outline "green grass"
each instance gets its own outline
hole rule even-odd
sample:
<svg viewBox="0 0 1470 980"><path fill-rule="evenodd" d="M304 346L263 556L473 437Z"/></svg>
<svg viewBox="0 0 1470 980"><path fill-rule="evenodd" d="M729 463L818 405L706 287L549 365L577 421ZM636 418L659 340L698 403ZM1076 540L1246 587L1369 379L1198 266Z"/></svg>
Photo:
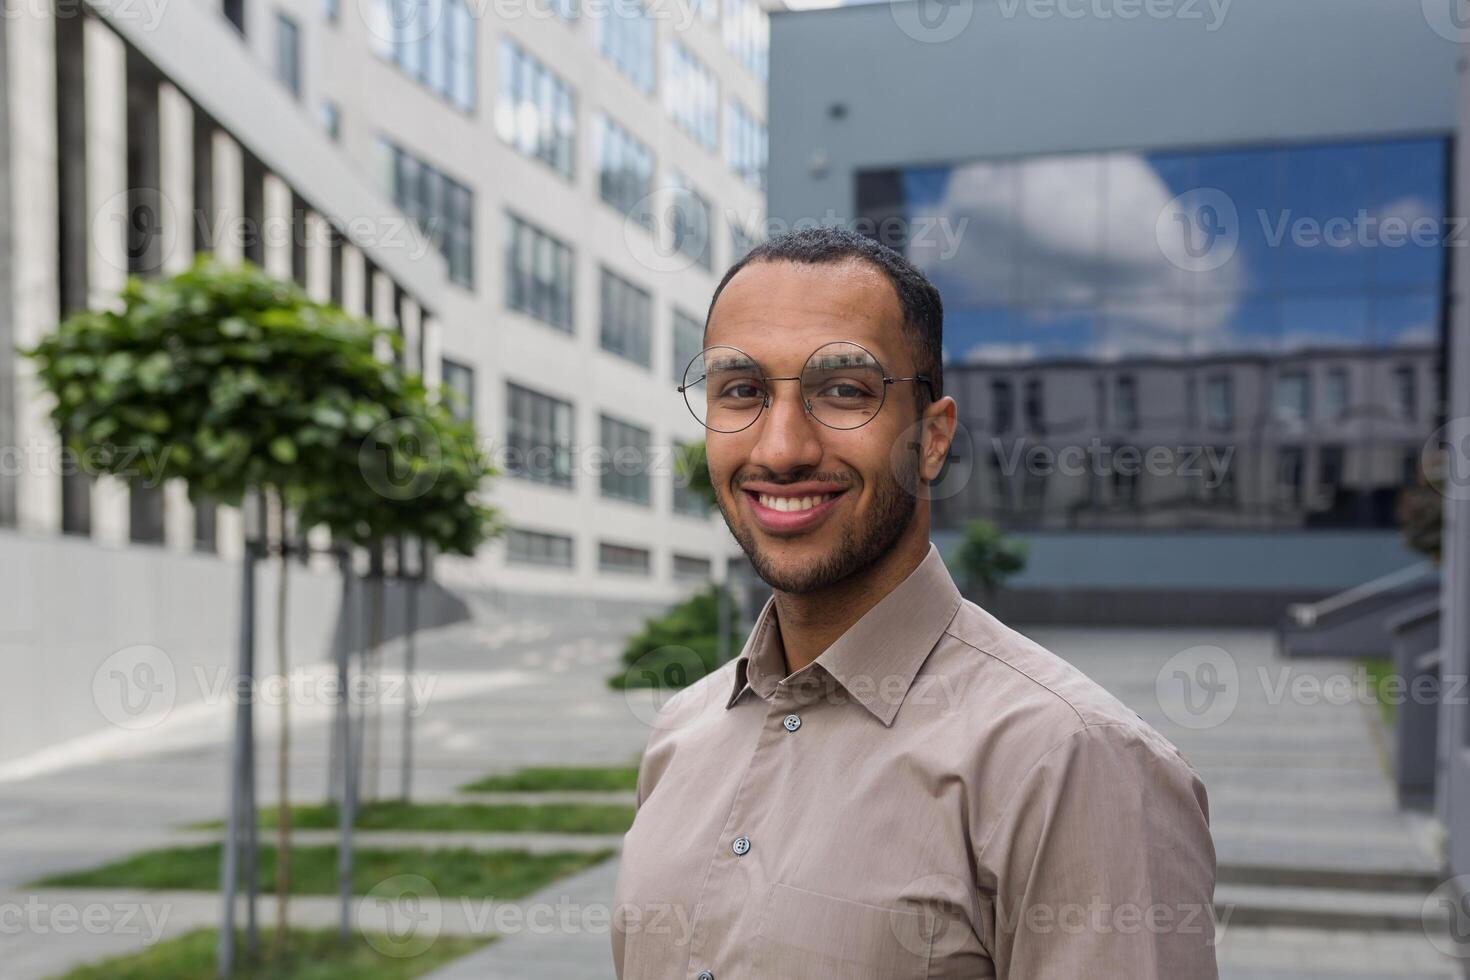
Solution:
<svg viewBox="0 0 1470 980"><path fill-rule="evenodd" d="M1385 698L1381 693L1386 682L1394 676L1394 666L1391 659L1382 657L1364 657L1359 661L1366 671L1370 688L1373 692L1377 701L1383 722L1387 725L1393 725L1397 706L1392 698ZM1402 694L1401 690L1397 693Z"/></svg>
<svg viewBox="0 0 1470 980"><path fill-rule="evenodd" d="M479 851L465 848L441 849L407 848L389 849L367 848L354 851L353 891L364 895L383 882L398 875L418 875L430 881L441 896L471 896L510 899L524 896L559 878L607 859L614 851L532 853L521 850ZM218 890L219 884L220 844L146 851L93 869L49 876L34 883L34 887L111 887L156 890ZM335 845L292 848L291 893L303 895L337 893ZM275 891L275 847L261 845L257 865L262 893Z"/></svg>
<svg viewBox="0 0 1470 980"><path fill-rule="evenodd" d="M380 801L363 804L354 825L360 830L575 833L590 834L623 834L631 827L635 810L631 805L609 804L557 803L550 804L404 803L397 801ZM336 804L314 804L292 807L291 826L300 829L337 829L339 817ZM260 828L274 828L277 824L277 808L269 807L259 811ZM221 829L223 822L216 821L195 826L201 829Z"/></svg>
<svg viewBox="0 0 1470 980"><path fill-rule="evenodd" d="M285 958L254 967L239 967L232 976L245 980L409 980L465 955L493 940L475 937L439 936L423 951L411 956L386 955L379 949L393 951L399 946L387 937L355 938L344 946L333 931L292 931ZM53 980L214 980L217 930L205 927L135 953L72 969ZM262 930L261 949L269 949L272 932ZM243 935L239 947L243 951Z"/></svg>
<svg viewBox="0 0 1470 980"><path fill-rule="evenodd" d="M636 791L638 768L634 767L541 767L523 768L509 774L489 776L461 787L462 792L532 791Z"/></svg>

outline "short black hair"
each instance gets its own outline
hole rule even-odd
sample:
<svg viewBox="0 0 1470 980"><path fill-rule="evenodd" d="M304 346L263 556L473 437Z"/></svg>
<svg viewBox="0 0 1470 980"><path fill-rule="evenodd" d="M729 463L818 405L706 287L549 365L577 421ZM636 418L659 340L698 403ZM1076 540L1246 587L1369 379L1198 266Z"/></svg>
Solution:
<svg viewBox="0 0 1470 980"><path fill-rule="evenodd" d="M935 401L942 396L943 308L939 292L921 271L897 251L873 239L843 228L825 226L782 233L758 244L729 268L714 291L705 322L706 332L715 305L724 288L741 269L756 262L787 262L810 265L833 264L851 260L863 261L882 271L894 289L901 308L917 372L929 378L932 386L915 383L916 396L921 410L930 397Z"/></svg>

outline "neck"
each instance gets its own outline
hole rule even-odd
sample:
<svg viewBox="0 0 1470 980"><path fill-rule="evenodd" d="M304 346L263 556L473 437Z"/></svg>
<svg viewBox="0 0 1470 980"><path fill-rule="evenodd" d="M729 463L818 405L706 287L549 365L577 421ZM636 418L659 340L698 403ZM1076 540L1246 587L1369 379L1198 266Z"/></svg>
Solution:
<svg viewBox="0 0 1470 980"><path fill-rule="evenodd" d="M774 595L775 609L789 675L811 663L866 613L906 578L926 557L929 547L927 522L916 521L894 547L869 567L823 590L800 594L776 591Z"/></svg>

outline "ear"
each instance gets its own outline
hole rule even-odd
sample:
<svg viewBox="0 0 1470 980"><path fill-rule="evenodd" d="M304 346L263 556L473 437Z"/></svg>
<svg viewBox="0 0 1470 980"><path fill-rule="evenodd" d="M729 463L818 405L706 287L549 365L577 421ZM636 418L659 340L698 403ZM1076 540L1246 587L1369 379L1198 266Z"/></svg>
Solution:
<svg viewBox="0 0 1470 980"><path fill-rule="evenodd" d="M920 419L920 477L924 483L931 483L937 479L949 454L957 426L957 405L952 397L944 396L926 407Z"/></svg>

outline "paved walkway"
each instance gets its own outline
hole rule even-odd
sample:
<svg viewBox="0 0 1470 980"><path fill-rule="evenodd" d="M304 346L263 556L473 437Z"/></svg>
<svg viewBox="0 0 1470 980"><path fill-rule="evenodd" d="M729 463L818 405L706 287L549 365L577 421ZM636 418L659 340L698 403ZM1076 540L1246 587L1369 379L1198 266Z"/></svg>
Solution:
<svg viewBox="0 0 1470 980"><path fill-rule="evenodd" d="M1457 977L1460 962L1439 952L1413 906L1422 906L1439 868L1428 823L1397 811L1382 765L1374 707L1302 697L1299 677L1327 679L1353 670L1346 662L1279 663L1267 634L1250 631L1033 630L1031 634L1102 682L1181 747L1206 776L1221 870L1219 962L1226 979L1334 977ZM36 980L97 957L140 947L151 935L118 923L127 908L146 927L148 909L168 908L163 936L217 921L219 903L212 896L26 889L22 884L42 874L93 865L150 847L212 837L180 826L222 815L224 719L165 735L171 750L139 749L124 740L87 764L0 785L0 910L31 907L41 928L0 929L0 974L16 980ZM538 764L628 764L643 746L653 705L645 691L624 696L604 686L630 621L548 622L483 610L480 619L423 636L419 663L440 680L417 729L416 797L452 798L461 784L487 773ZM611 977L606 915L618 866L611 860L512 905L551 916L549 929L488 919L484 906L444 903L438 929L455 933L491 922L502 939L433 975L436 980L572 980ZM312 802L324 797L328 734L325 719L302 712L294 732L293 798ZM261 711L259 748L262 803L272 802L274 715ZM98 908L109 927L99 934L60 931L52 912ZM381 792L396 794L398 728L390 717L383 730ZM331 899L293 901L303 925L335 922ZM610 838L558 842L541 835L531 845L604 846ZM471 846L499 846L501 835L454 835ZM371 839L421 843L420 835L393 834Z"/></svg>

